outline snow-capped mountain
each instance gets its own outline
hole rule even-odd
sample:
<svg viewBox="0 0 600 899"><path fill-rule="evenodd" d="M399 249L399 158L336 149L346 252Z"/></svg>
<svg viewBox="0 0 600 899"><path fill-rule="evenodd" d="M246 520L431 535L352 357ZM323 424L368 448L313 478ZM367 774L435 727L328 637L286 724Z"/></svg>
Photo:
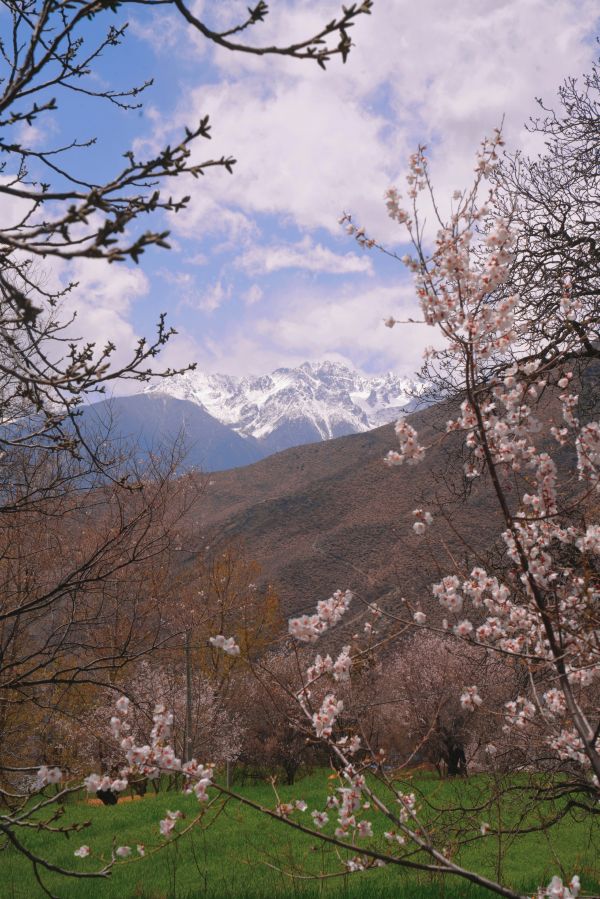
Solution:
<svg viewBox="0 0 600 899"><path fill-rule="evenodd" d="M402 413L412 409L423 385L391 373L376 377L367 377L340 364L326 361L321 363L305 363L297 368L280 368L265 376L236 378L231 376L193 371L148 387L147 392L164 393L174 398L193 402L241 436L258 440L267 453L302 444L369 430L395 420Z"/></svg>

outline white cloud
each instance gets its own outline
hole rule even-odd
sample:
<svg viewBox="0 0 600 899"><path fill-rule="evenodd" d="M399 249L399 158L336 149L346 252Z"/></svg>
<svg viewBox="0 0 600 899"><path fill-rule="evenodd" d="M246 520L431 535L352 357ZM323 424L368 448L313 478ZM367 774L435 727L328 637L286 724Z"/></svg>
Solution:
<svg viewBox="0 0 600 899"><path fill-rule="evenodd" d="M190 27L181 14L170 5L162 5L157 10L147 6L139 8L129 21L129 26L133 35L148 45L157 56L172 63L173 54L187 62L194 62L197 66L198 60L208 56L211 49L205 38L197 31ZM201 4L197 2L192 5L197 9L196 15L202 15Z"/></svg>
<svg viewBox="0 0 600 899"><path fill-rule="evenodd" d="M253 283L248 290L243 293L242 297L243 301L248 307L260 302L263 296L263 291L259 284Z"/></svg>
<svg viewBox="0 0 600 899"><path fill-rule="evenodd" d="M247 250L235 261L237 265L251 275L266 274L289 268L298 268L306 271L341 275L361 273L373 274L372 263L366 256L359 256L354 253L338 254L320 244L316 244L307 236L295 244L278 244L266 246L254 246Z"/></svg>
<svg viewBox="0 0 600 899"><path fill-rule="evenodd" d="M206 254L202 253L196 253L191 256L186 258L185 257L185 262L192 265L199 266L204 266L208 264L209 258Z"/></svg>
<svg viewBox="0 0 600 899"><path fill-rule="evenodd" d="M64 342L48 347L47 352L55 358L59 356L64 359L68 341L94 342L96 357L109 342L117 346L110 358L113 370L126 365L133 357L140 335L136 333L131 321L134 304L148 293L150 283L140 268L122 264L107 265L104 261L81 259L66 263L57 259L44 269L44 287L48 290L59 290L76 281L76 286L60 301L55 312L57 318L67 326L60 336ZM114 386L119 392L126 393L132 392L130 380ZM153 337L155 332L154 323L148 323L149 339Z"/></svg>
<svg viewBox="0 0 600 899"><path fill-rule="evenodd" d="M196 299L194 305L200 310L206 313L211 313L215 311L227 300L231 297L232 289L231 285L224 286L220 279L200 290L199 296Z"/></svg>
<svg viewBox="0 0 600 899"><path fill-rule="evenodd" d="M486 0L474 5L472 0L428 0L410 8L403 0L390 0L374 8L373 15L358 20L353 35L356 44L345 67L334 61L326 74L302 62L273 58L257 60L243 55L217 54L224 80L195 87L163 127L210 112L213 123L213 155L233 153L239 160L232 179L219 178L213 173L200 185L201 205L194 200L191 211L178 217L176 227L210 226L216 218L206 195L222 208L251 216L262 212L287 215L302 228L326 227L335 232L337 214L343 208L352 208L365 223L382 227L381 193L403 170L405 157L419 140L432 141L442 187L459 186L469 175L478 141L506 116L506 131L511 145L518 146L523 138L523 123L535 109L534 96L552 95L565 75L586 69L595 52L588 39L598 18L597 4L588 0ZM297 3L262 31L265 38L283 33L283 22L288 21L287 33L306 33L309 14L317 24L325 14L322 4ZM207 152L204 145L199 148L199 158Z"/></svg>
<svg viewBox="0 0 600 899"><path fill-rule="evenodd" d="M235 374L253 373L260 374L282 366L298 365L307 360L334 359L367 371L393 370L410 376L420 367L422 350L436 341L436 330L420 324L399 326L392 330L385 327L384 321L391 313L399 318L419 317L412 286L406 281L397 285L377 285L361 288L346 285L334 291L317 288L310 290L299 288L283 297L263 297L259 308L230 323L222 340L211 333L203 338L199 350L198 361L202 369Z"/></svg>
<svg viewBox="0 0 600 899"><path fill-rule="evenodd" d="M359 17L352 35L355 45L346 66L334 59L325 74L312 64L275 57L260 58L208 48L196 73L187 67L188 88L180 102L152 113L152 142L171 140L171 132L210 113L213 141L200 141L194 152L195 161L232 154L239 159L232 176L216 169L177 188L192 195L190 206L169 222L189 259L195 256L206 263L209 286L194 303L199 312L220 314L197 322L199 362L208 369L242 373L336 354L370 370L392 368L409 373L418 367L421 348L432 341L434 331L415 326L409 330L383 329L382 319L397 312L395 298L412 307L412 289L405 280L395 289L374 258L361 257L336 224L339 213L347 210L375 237L387 242L399 241L402 233L386 216L382 195L389 183L401 183L407 156L421 140L429 145L433 176L440 199L470 183L477 145L504 118L508 149L536 150L536 141L522 125L536 110L536 95L550 105L563 78L588 70L598 50L591 39L599 21L597 0L422 0L417 5L401 0L379 0L370 17ZM274 5L264 24L249 30L250 39L264 44L309 34L339 12L339 0L283 0ZM225 286L228 266L252 278L285 269L290 286L275 297L258 293L264 285L239 286L239 295L244 304L242 321L225 315L232 288ZM319 279L334 272L347 275L375 272L366 288L362 279L331 292ZM245 10L242 2L216 7L206 1L197 6L209 15ZM182 51L188 58L199 37L182 30ZM279 225L302 236L285 241L276 230ZM301 281L305 270L313 274L310 289Z"/></svg>
<svg viewBox="0 0 600 899"><path fill-rule="evenodd" d="M300 361L308 355L312 358L325 358L337 354L354 360L354 364L363 369L371 369L375 361L380 370L392 369L403 374L412 374L420 367L423 348L435 340L435 330L424 325L407 325L391 330L384 326L384 320L392 313L398 318L419 317L412 286L407 283L396 285L378 285L367 289L347 287L334 293L321 291L317 294L301 291L280 309L277 318L261 318L256 324L254 333L273 348L277 347L283 356L291 355Z"/></svg>
<svg viewBox="0 0 600 899"><path fill-rule="evenodd" d="M222 170L213 170L199 183L193 179L184 184L185 179L181 179L178 190L182 195L186 190L192 194L193 200L190 206L177 214L171 214L169 224L174 233L190 240L196 256L202 259L204 242L208 239L217 239L221 242L211 247L211 252L219 253L236 250L258 236L260 230L249 214L227 206L216 195L228 187L227 182L233 177ZM216 196L211 196L212 191Z"/></svg>
<svg viewBox="0 0 600 899"><path fill-rule="evenodd" d="M199 361L203 356L203 352L202 348L198 343L190 334L178 333L170 338L166 346L161 352L156 364L156 369L165 370L169 368L179 370Z"/></svg>
<svg viewBox="0 0 600 899"><path fill-rule="evenodd" d="M16 129L16 139L19 144L33 150L48 150L50 138L58 133L58 125L55 119L46 116L43 122L43 126L37 124L24 122Z"/></svg>
<svg viewBox="0 0 600 899"><path fill-rule="evenodd" d="M194 282L192 275L186 272L172 270L165 267L162 267L155 270L155 275L159 277L168 283L182 289L189 289Z"/></svg>

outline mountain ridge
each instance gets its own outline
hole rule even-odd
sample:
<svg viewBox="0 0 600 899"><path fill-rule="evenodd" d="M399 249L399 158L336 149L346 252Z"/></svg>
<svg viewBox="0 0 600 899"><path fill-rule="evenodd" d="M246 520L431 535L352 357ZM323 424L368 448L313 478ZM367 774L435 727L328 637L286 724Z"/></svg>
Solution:
<svg viewBox="0 0 600 899"><path fill-rule="evenodd" d="M425 385L389 372L382 376L365 376L339 363L326 361L317 363L306 362L296 368L279 368L267 375L238 377L194 371L173 377L169 381L151 385L143 392L150 395L163 394L198 405L214 418L245 439L254 438L268 454L299 445L367 431L388 423L413 410Z"/></svg>

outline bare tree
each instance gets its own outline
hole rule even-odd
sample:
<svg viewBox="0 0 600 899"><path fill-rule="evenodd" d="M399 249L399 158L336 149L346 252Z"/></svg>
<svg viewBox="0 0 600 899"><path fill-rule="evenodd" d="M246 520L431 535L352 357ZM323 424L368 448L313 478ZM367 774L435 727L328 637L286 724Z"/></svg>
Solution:
<svg viewBox="0 0 600 899"><path fill-rule="evenodd" d="M539 155L533 159L520 153L505 156L495 172L494 182L498 189L496 201L498 212L509 221L515 235L514 260L510 278L498 293L499 300L513 292L521 297L516 318L522 329L525 354L545 364L600 357L600 69L596 63L590 72L579 79L570 76L559 89L557 105L547 106L539 99L541 114L530 122L529 130L545 144Z"/></svg>
<svg viewBox="0 0 600 899"><path fill-rule="evenodd" d="M136 491L126 491L115 485L76 488L67 480L55 494L10 514L0 514L0 715L4 723L0 745L0 769L5 770L20 764L56 763L61 754L51 740L57 715L77 719L77 697L86 694L89 705L95 686L115 689L132 662L166 643L177 628L169 626L165 609L172 601L173 543L189 504L200 495L186 480L175 481L168 468L148 470Z"/></svg>

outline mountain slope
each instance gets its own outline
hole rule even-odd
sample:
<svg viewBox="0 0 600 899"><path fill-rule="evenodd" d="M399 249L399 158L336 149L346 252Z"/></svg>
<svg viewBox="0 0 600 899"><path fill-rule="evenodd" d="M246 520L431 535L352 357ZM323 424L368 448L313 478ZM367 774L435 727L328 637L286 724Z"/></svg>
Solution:
<svg viewBox="0 0 600 899"><path fill-rule="evenodd" d="M241 537L248 554L261 564L265 577L277 585L286 615L308 609L337 588L353 588L364 601L381 600L382 596L404 597L428 607L431 584L453 568L452 557L479 559L464 546L491 548L502 527L485 483L471 485L468 505L462 495L454 496L446 483L454 469L461 467L460 453L449 455L446 447L432 446L423 465L390 469L382 463L386 452L397 444L390 425L372 431L287 450L250 466L213 475L195 514L197 527L208 533L213 529L224 538ZM448 409L438 405L410 417L425 443L435 444L450 414ZM437 525L430 537L419 538L413 531L413 509L422 506L433 509ZM442 512L436 511L436 502L442 503Z"/></svg>
<svg viewBox="0 0 600 899"><path fill-rule="evenodd" d="M247 465L264 457L265 452L253 438L244 438L222 424L198 405L158 393L114 398L85 407L80 420L82 428L89 434L109 432L109 440L135 445L137 454L158 453L164 448L167 452L176 441L181 440L186 453L185 468L195 467L207 472Z"/></svg>

